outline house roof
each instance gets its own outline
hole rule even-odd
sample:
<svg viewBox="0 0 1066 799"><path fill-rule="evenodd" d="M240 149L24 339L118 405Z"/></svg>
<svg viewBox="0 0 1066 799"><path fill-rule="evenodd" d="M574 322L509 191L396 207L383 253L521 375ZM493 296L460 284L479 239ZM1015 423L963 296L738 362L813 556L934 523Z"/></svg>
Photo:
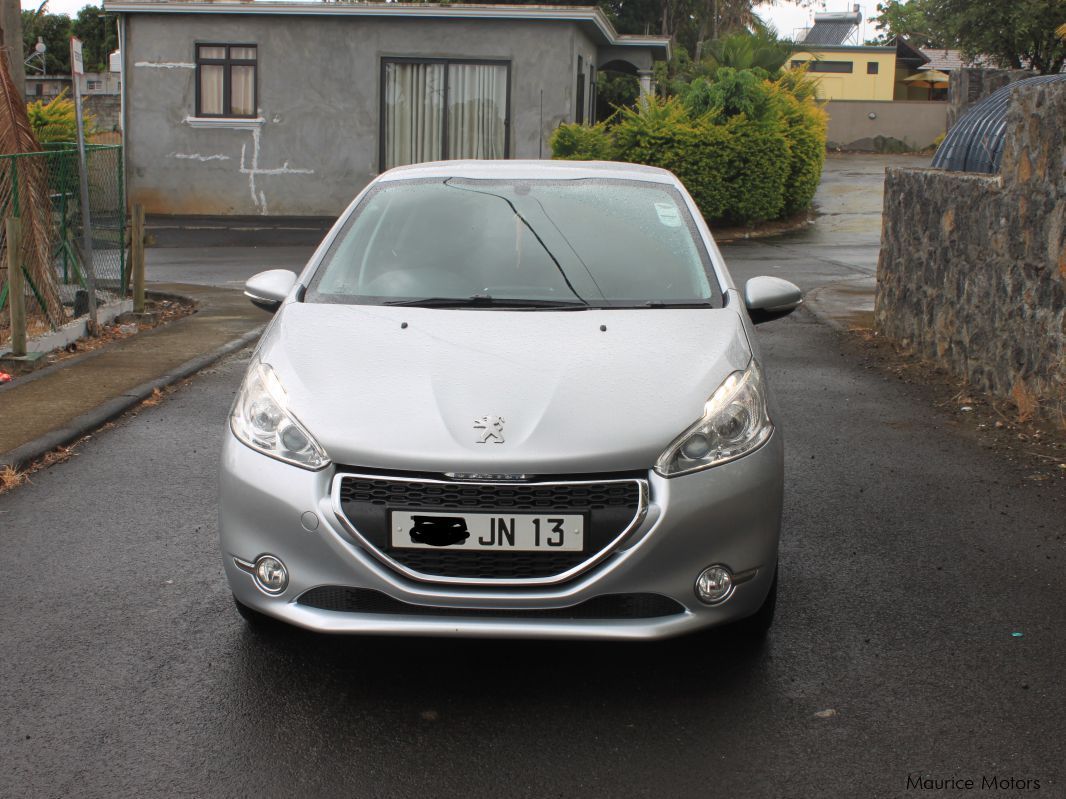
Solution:
<svg viewBox="0 0 1066 799"><path fill-rule="evenodd" d="M603 45L622 47L649 47L655 59L670 59L670 37L622 35L618 33L599 7L534 5L478 5L384 2L353 3L339 2L280 2L273 0L202 2L190 2L186 0L104 0L105 11L118 13L229 14L246 15L399 17L532 20L575 22L596 36Z"/></svg>
<svg viewBox="0 0 1066 799"><path fill-rule="evenodd" d="M954 71L969 66L983 66L986 60L980 56L970 60L963 57L962 50L921 48L921 52L929 59L928 63L919 69L935 69L947 72Z"/></svg>

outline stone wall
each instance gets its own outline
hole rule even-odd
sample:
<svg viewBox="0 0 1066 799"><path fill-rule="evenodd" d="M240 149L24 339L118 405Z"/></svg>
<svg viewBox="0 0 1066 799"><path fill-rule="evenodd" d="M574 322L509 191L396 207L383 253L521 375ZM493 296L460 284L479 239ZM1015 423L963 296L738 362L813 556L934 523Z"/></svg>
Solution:
<svg viewBox="0 0 1066 799"><path fill-rule="evenodd" d="M1032 77L1035 73L1025 70L969 68L951 71L949 89L949 107L947 113L947 128L951 128L963 113L969 109L972 105L1003 86L1027 77Z"/></svg>
<svg viewBox="0 0 1066 799"><path fill-rule="evenodd" d="M97 131L118 131L121 127L121 101L118 95L95 94L84 96L84 107L87 112L93 115Z"/></svg>
<svg viewBox="0 0 1066 799"><path fill-rule="evenodd" d="M1007 136L1000 175L976 175L928 169L889 169L885 187L884 215L875 312L879 332L960 375L979 388L1025 405L1034 402L1060 421L1066 409L1066 157L1062 120L1066 119L1066 81L1014 89L1006 121Z"/></svg>

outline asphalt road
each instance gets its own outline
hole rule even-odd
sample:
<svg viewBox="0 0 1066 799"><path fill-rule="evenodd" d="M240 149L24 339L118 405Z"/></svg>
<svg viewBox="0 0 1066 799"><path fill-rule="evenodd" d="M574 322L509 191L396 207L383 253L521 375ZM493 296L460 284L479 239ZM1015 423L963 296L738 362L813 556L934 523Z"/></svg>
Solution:
<svg viewBox="0 0 1066 799"><path fill-rule="evenodd" d="M788 436L788 481L778 622L764 648L742 648L719 636L643 645L339 639L300 634L264 641L244 628L225 587L215 535L216 467L224 419L244 362L235 359L204 375L163 403L92 438L72 461L37 474L31 484L0 498L0 629L1 796L644 796L906 796L907 775L1038 778L1044 795L1061 795L1066 611L1062 587L1064 498L1000 462L952 429L949 417L931 411L921 390L858 368L840 353L837 335L804 314L765 326L760 334Z"/></svg>
<svg viewBox="0 0 1066 799"><path fill-rule="evenodd" d="M1038 780L1039 791L977 790L962 795L1063 795L1065 609L1062 575L1066 562L1065 500L1060 486L1036 481L982 449L932 406L925 390L860 367L835 334L804 311L759 329L770 379L779 396L788 445L781 593L776 626L763 647L742 647L723 635L639 645L328 638L299 633L264 640L246 629L232 607L222 574L215 527L217 463L224 420L245 362L239 357L210 370L160 404L92 437L71 461L34 475L31 484L0 497L0 797L347 796L875 797L941 795L939 791L907 790L907 777ZM819 256L800 248L798 257L818 270Z"/></svg>

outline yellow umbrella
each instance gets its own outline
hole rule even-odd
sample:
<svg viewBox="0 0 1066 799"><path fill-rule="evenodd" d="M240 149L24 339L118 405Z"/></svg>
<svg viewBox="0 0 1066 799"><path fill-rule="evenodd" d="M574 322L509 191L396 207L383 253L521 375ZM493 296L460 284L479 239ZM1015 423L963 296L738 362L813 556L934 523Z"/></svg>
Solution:
<svg viewBox="0 0 1066 799"><path fill-rule="evenodd" d="M911 86L929 88L940 88L944 85L950 83L950 76L942 71L933 69L920 72L903 80Z"/></svg>

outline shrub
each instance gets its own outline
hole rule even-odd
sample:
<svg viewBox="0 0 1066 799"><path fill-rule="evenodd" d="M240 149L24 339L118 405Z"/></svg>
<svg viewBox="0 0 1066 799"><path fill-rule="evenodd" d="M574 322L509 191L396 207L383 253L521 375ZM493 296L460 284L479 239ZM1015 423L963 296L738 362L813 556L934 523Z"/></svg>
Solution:
<svg viewBox="0 0 1066 799"><path fill-rule="evenodd" d="M621 159L668 169L681 179L707 220L742 224L775 218L782 211L786 182L789 175L789 150L787 141L781 133L740 115L722 124L715 122L711 114L693 117L676 98L663 101L650 99L635 109L624 109L613 131L616 151Z"/></svg>
<svg viewBox="0 0 1066 799"><path fill-rule="evenodd" d="M744 224L778 218L782 215L791 165L789 144L781 130L738 116L726 123L725 128L730 132L733 145L731 157L726 165L725 180L732 200L723 220L733 223Z"/></svg>
<svg viewBox="0 0 1066 799"><path fill-rule="evenodd" d="M610 127L562 125L551 138L553 157L579 160L609 158L665 168L680 178L709 222L745 224L789 216L809 206L817 188L825 155L826 114L815 103L810 81L803 76L776 83L767 80L764 70L740 70L720 66L714 82L699 76L683 86L678 95L667 99L645 98L634 107L618 109Z"/></svg>
<svg viewBox="0 0 1066 799"><path fill-rule="evenodd" d="M724 121L740 114L745 115L749 120L775 122L778 114L774 102L773 84L766 79L766 73L761 70L737 70L727 67L718 69L714 81L703 78L696 78L680 96L685 106L691 113L699 115L711 113L717 121Z"/></svg>
<svg viewBox="0 0 1066 799"><path fill-rule="evenodd" d="M622 109L612 131L619 160L665 168L678 176L696 201L706 219L716 219L728 214L729 198L726 186L721 181L721 161L732 145L724 130L709 124L702 118L693 119L678 100L672 98L664 101L649 99L636 108Z"/></svg>
<svg viewBox="0 0 1066 799"><path fill-rule="evenodd" d="M27 112L31 126L39 143L68 142L76 141L76 116L75 103L66 97L67 92L64 88L62 93L46 103L42 100L27 104ZM89 113L83 113L83 123L87 137L95 130L94 118Z"/></svg>
<svg viewBox="0 0 1066 799"><path fill-rule="evenodd" d="M554 158L564 160L610 160L613 156L613 147L604 122L591 126L576 124L562 124L553 133L549 141Z"/></svg>
<svg viewBox="0 0 1066 799"><path fill-rule="evenodd" d="M790 152L790 170L786 185L783 208L783 215L792 215L808 208L811 204L819 183L826 152L826 113L814 102L812 94L801 98L777 85L775 98L780 111L781 129L789 144Z"/></svg>

